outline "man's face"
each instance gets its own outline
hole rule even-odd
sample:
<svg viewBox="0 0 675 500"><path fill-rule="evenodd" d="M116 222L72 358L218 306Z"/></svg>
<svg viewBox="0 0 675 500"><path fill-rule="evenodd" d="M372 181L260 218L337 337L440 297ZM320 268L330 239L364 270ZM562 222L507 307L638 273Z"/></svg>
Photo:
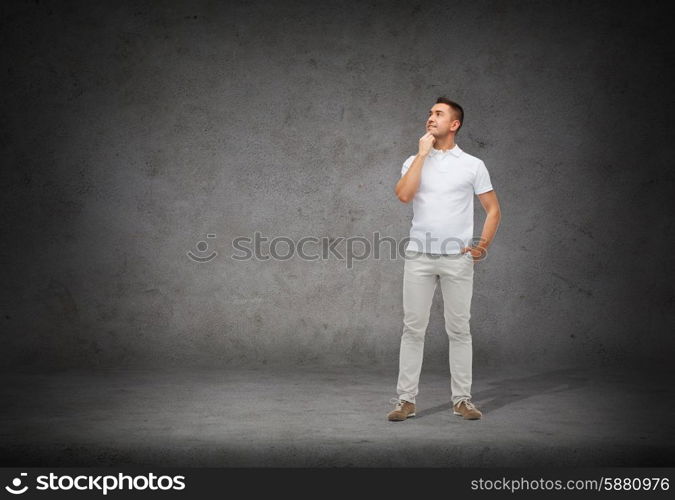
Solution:
<svg viewBox="0 0 675 500"><path fill-rule="evenodd" d="M455 119L452 108L448 105L444 103L437 103L430 109L426 126L427 132L429 132L435 137L441 137L445 136L452 131L456 131L460 124L459 120Z"/></svg>

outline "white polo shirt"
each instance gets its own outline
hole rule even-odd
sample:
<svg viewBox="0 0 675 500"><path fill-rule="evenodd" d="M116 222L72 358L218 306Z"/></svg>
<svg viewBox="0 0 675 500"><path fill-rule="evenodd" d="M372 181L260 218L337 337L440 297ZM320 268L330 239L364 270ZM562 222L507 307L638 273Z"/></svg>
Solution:
<svg viewBox="0 0 675 500"><path fill-rule="evenodd" d="M420 186L413 199L413 217L407 250L436 254L459 254L463 246L470 246L473 242L474 196L493 190L489 173L483 161L463 151L456 143L453 149L445 151L432 148L422 167ZM405 174L415 158L413 154L402 164L401 177Z"/></svg>

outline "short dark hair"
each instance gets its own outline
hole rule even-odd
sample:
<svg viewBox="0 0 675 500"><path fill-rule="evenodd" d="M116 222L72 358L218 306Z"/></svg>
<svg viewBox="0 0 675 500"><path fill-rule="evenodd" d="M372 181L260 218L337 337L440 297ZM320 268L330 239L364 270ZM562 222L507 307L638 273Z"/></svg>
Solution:
<svg viewBox="0 0 675 500"><path fill-rule="evenodd" d="M464 112L462 106L446 97L441 96L437 99L436 103L443 103L449 105L454 112L456 119L460 121L460 125L456 131L457 134L461 128L463 124L464 118Z"/></svg>

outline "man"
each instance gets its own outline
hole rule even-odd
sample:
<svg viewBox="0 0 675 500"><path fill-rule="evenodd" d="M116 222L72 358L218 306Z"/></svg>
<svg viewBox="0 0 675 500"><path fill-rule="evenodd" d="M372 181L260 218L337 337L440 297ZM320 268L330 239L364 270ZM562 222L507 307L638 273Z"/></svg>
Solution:
<svg viewBox="0 0 675 500"><path fill-rule="evenodd" d="M455 138L463 123L464 113L460 105L444 97L439 97L435 105L430 109L426 126L427 131L419 140L418 155L410 156L404 163L394 191L401 202L407 203L413 200L413 220L405 256L403 294L404 324L400 347L399 373L397 387L398 398L393 398L391 403L397 405L388 415L389 421L402 421L415 415L415 404L423 357L424 338L429 319L430 309L437 282L440 281L443 296L445 327L449 340L449 358L453 413L469 420L479 419L482 414L471 401L472 365L472 341L469 323L475 263L483 258L494 237L501 219L500 207L487 168L482 160L463 151L455 142ZM478 197L487 214L480 241L473 245L473 220L474 194Z"/></svg>

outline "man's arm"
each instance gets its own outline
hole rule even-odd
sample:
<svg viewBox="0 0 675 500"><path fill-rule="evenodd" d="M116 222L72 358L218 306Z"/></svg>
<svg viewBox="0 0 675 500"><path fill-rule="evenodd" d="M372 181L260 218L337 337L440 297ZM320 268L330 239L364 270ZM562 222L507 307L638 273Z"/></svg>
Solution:
<svg viewBox="0 0 675 500"><path fill-rule="evenodd" d="M417 154L415 158L405 174L398 181L395 188L395 192L400 201L404 203L410 202L419 188L421 177L421 173L427 154Z"/></svg>
<svg viewBox="0 0 675 500"><path fill-rule="evenodd" d="M421 172L426 158L435 142L435 138L430 132L426 132L418 141L419 145L418 153L406 173L400 178L395 187L395 192L400 201L407 203L411 201L419 188L421 177Z"/></svg>
<svg viewBox="0 0 675 500"><path fill-rule="evenodd" d="M500 205L494 190L477 195L487 215L485 220L481 237L479 242L472 247L465 247L464 251L470 251L475 260L479 260L485 257L487 249L493 241L501 220L501 212Z"/></svg>

